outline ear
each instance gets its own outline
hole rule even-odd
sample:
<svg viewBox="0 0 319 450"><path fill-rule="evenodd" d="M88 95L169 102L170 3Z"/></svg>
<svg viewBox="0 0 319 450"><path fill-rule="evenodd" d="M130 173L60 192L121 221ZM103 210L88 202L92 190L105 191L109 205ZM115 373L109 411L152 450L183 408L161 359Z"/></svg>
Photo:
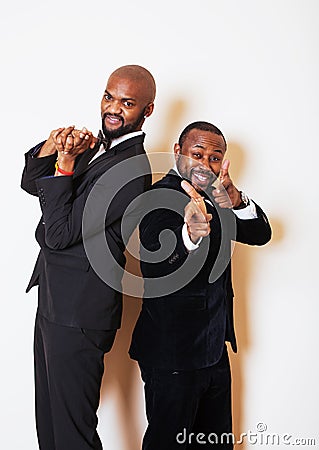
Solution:
<svg viewBox="0 0 319 450"><path fill-rule="evenodd" d="M177 143L175 143L174 146L174 153L176 154L180 154L181 150L181 148L179 144Z"/></svg>
<svg viewBox="0 0 319 450"><path fill-rule="evenodd" d="M181 152L181 148L179 144L177 143L174 144L174 151L176 161Z"/></svg>
<svg viewBox="0 0 319 450"><path fill-rule="evenodd" d="M144 118L149 117L152 113L154 109L154 103L151 103L147 105L144 110Z"/></svg>

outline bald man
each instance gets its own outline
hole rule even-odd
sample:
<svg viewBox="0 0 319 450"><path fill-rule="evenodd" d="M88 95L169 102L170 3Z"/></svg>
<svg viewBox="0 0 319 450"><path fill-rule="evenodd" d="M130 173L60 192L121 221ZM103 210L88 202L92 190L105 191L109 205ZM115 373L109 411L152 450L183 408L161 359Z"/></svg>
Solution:
<svg viewBox="0 0 319 450"><path fill-rule="evenodd" d="M136 161L127 172L127 180L114 197L103 217L102 233L111 250L110 256L106 263L109 273L125 265L124 246L121 227L123 215L128 205L150 187L151 179L148 162L143 145L145 135L142 131L143 123L153 112L156 87L153 77L145 68L136 65L122 66L110 75L101 102L102 129L96 137L85 128L78 130L73 126L59 128L52 131L48 139L26 153L21 185L24 190L39 198L42 216L36 231L36 238L40 246L40 252L27 291L38 285L38 306L35 324L34 349L36 421L39 449L44 450L78 450L101 449L102 445L96 429L101 382L104 369L103 358L113 345L116 331L120 326L122 309L122 295L115 287L120 285L121 279L105 281L95 273L85 252L82 227L82 219L88 197L99 180L103 179L102 202L113 188L114 179L103 176L121 162ZM92 224L97 221L93 214L100 204L92 205Z"/></svg>

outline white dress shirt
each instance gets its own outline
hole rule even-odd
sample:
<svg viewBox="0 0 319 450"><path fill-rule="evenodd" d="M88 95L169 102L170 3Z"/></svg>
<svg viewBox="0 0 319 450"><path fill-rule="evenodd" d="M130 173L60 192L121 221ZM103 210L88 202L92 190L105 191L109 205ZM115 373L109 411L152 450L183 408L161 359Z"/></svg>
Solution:
<svg viewBox="0 0 319 450"><path fill-rule="evenodd" d="M135 131L113 139L109 148L111 149L112 148L120 143L133 137L138 136L143 134L143 131L139 130L141 131ZM101 144L100 148L99 149L95 155L92 158L89 163L89 164L103 154L104 154L106 150L105 150L103 145Z"/></svg>

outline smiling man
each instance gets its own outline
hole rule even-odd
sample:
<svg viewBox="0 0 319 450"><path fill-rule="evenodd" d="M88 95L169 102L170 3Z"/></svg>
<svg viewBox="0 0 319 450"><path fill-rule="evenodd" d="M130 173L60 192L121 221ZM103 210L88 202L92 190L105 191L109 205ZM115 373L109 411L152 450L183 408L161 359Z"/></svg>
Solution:
<svg viewBox="0 0 319 450"><path fill-rule="evenodd" d="M226 149L226 141L220 130L212 124L205 122L194 122L185 128L174 147L176 165L164 178L153 185L151 190L153 205L159 198L163 206L154 209L145 216L140 225L141 253L141 268L145 283L143 306L133 334L129 355L139 363L145 386L145 397L148 425L143 442L143 450L174 450L212 448L233 449L231 435L227 436L232 430L231 403L231 378L228 356L225 341L229 341L235 352L236 344L233 320L233 293L231 281L230 249L231 239L250 245L264 245L271 239L271 229L267 219L260 207L234 186L229 174L229 160L224 160ZM166 257L159 261L157 252L166 246ZM165 235L168 231L176 238L165 241ZM159 296L159 285L164 287ZM156 286L155 280L161 281Z"/></svg>
<svg viewBox="0 0 319 450"><path fill-rule="evenodd" d="M126 182L115 196L105 215L105 223L102 227L103 238L110 242L114 256L107 261L108 270L113 273L118 265L125 267L125 247L121 228L123 215L128 205L150 187L151 177L143 143L145 136L142 129L145 119L152 114L155 95L155 83L151 73L141 66L129 65L117 69L109 78L101 103L102 131L97 139L85 128L77 131L74 126L53 130L48 139L26 153L21 187L31 194L39 197L42 216L36 231L36 237L41 249L27 290L38 285L38 307L35 325L34 349L35 379L36 423L40 450L78 450L101 449L102 445L96 429L101 382L104 369L104 354L110 350L121 322L122 304L122 294L104 282L94 271L86 254L83 241L82 218L86 202L93 188L101 177L121 162L138 160L145 168L143 177L128 173ZM105 186L100 199L103 205L108 192L113 189L112 181L103 176Z"/></svg>
<svg viewBox="0 0 319 450"><path fill-rule="evenodd" d="M182 133L179 139L179 142L175 144L174 149L177 161L176 163L179 173L189 180L196 189L204 191L214 180L220 174L221 166L226 150L226 143L222 134L217 134L218 128L215 133L207 130L201 130L200 134L198 129L188 126Z"/></svg>

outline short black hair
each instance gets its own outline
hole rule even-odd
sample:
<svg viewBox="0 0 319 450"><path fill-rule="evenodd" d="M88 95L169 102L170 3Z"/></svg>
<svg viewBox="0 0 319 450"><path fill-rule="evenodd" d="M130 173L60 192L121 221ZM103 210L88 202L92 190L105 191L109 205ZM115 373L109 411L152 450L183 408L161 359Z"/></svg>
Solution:
<svg viewBox="0 0 319 450"><path fill-rule="evenodd" d="M182 148L187 136L191 130L195 129L205 131L207 131L217 135L222 136L223 140L224 140L226 149L227 149L227 143L225 138L223 134L219 128L212 124L208 122L202 121L197 121L190 124L184 129L180 135L178 143L181 148Z"/></svg>

